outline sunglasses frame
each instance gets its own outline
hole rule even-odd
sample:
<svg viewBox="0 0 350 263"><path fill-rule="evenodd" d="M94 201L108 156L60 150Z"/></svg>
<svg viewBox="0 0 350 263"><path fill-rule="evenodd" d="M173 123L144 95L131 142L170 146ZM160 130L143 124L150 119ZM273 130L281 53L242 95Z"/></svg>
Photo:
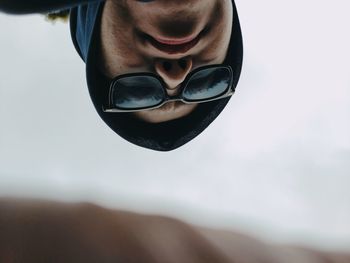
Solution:
<svg viewBox="0 0 350 263"><path fill-rule="evenodd" d="M185 79L181 84L180 91L177 95L173 96L169 96L166 91L166 84L162 78L159 75L149 72L131 73L120 75L114 78L111 82L109 89L108 104L109 106L106 108L103 107L103 111L107 113L136 112L140 111L156 109L162 107L165 103L176 101L180 101L186 104L195 104L208 102L225 98L233 95L235 91L235 87L233 87L233 71L231 67L232 66L220 64L213 65L208 65L197 68L193 70L187 75ZM112 90L114 86L117 81L123 78L129 77L133 77L148 76L152 77L158 80L163 88L165 94L163 99L160 103L156 105L151 107L147 107L131 109L121 109L114 106L112 108ZM183 91L187 86L193 76L197 73L203 70L211 69L212 68L223 68L229 70L230 76L230 82L228 86L227 91L220 95L215 96L207 99L191 101L187 100L183 97Z"/></svg>

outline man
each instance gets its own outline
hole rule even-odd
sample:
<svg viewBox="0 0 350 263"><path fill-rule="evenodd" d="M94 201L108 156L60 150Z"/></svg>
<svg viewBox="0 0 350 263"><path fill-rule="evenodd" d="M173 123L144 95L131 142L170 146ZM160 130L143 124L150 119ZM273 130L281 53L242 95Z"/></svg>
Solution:
<svg viewBox="0 0 350 263"><path fill-rule="evenodd" d="M234 91L239 79L242 63L242 37L234 0L142 0L109 0L105 1L67 0L46 1L34 0L0 0L0 11L17 14L47 12L70 8L70 22L72 39L77 51L86 64L87 81L91 98L98 113L105 123L126 140L143 147L161 151L168 151L178 148L193 139L209 126L225 107Z"/></svg>
<svg viewBox="0 0 350 263"><path fill-rule="evenodd" d="M128 212L108 210L91 204L66 204L38 201L3 200L0 203L0 263L107 263L111 262L134 263L254 263L262 262L273 263L350 263L350 254L340 253L322 252L299 247L270 245L245 236L225 231L196 227L177 220L162 216L137 214Z"/></svg>

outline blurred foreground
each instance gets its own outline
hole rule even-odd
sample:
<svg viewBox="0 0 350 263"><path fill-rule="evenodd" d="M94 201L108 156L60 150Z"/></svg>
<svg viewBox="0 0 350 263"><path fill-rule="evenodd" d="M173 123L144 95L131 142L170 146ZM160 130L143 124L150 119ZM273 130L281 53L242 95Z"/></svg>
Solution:
<svg viewBox="0 0 350 263"><path fill-rule="evenodd" d="M101 262L163 262L185 263L208 262L240 262L301 263L333 262L346 263L350 262L350 254L330 252L322 252L304 248L266 244L260 241L242 235L220 230L196 227L172 218L155 215L145 215L122 211L110 210L88 203L68 204L38 201L2 200L0 204L0 263L24 262L28 263L53 262Z"/></svg>

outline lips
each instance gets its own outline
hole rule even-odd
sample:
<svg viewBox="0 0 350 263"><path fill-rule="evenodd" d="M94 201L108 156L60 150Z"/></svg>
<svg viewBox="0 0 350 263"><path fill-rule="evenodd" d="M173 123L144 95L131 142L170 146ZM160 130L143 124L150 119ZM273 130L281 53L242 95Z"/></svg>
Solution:
<svg viewBox="0 0 350 263"><path fill-rule="evenodd" d="M191 37L175 39L169 39L159 38L155 38L156 41L162 44L169 45L180 45L188 43L195 39L197 37L192 37L191 35Z"/></svg>
<svg viewBox="0 0 350 263"><path fill-rule="evenodd" d="M202 34L201 33L196 36L197 37L180 38L176 39L176 38L172 39L154 38L150 35L146 35L146 38L152 46L161 51L170 54L178 54L185 53L189 50L196 46L199 41L201 38Z"/></svg>

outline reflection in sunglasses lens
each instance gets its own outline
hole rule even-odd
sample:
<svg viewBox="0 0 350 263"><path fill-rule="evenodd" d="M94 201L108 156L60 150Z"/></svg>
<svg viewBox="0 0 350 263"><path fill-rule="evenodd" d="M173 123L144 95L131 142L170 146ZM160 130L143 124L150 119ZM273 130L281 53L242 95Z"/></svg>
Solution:
<svg viewBox="0 0 350 263"><path fill-rule="evenodd" d="M133 76L131 77L127 77L120 79L113 85L111 93L112 105L116 107L116 108L128 110L129 109L136 109L147 108L159 105L163 100L165 96L164 91L160 82L155 78L148 76Z"/></svg>
<svg viewBox="0 0 350 263"><path fill-rule="evenodd" d="M217 97L225 93L229 87L231 75L229 70L226 68L210 68L198 72L193 75L190 80L188 84L183 91L183 96L186 100L191 101L196 101L209 99Z"/></svg>

